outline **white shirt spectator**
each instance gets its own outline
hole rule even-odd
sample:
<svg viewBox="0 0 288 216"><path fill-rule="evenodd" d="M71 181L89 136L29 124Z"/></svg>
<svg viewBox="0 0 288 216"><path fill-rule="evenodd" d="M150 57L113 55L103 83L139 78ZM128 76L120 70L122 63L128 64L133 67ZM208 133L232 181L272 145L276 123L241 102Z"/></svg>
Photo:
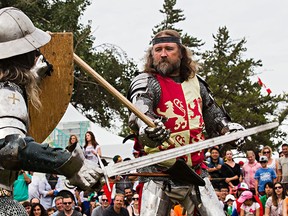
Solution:
<svg viewBox="0 0 288 216"><path fill-rule="evenodd" d="M52 207L52 203L54 198L54 194L50 192L52 191L52 189L50 184L49 184L47 179L45 176L40 182L39 187L39 191L41 196L40 201L40 202L43 206L46 209ZM62 190L63 186L61 178L58 177L57 184L56 182L55 189L53 189L58 191Z"/></svg>
<svg viewBox="0 0 288 216"><path fill-rule="evenodd" d="M41 180L39 176L35 175L35 173L31 172L30 172L32 176L31 181L31 182L28 186L29 201L30 200L33 198L38 198L40 200L39 184Z"/></svg>

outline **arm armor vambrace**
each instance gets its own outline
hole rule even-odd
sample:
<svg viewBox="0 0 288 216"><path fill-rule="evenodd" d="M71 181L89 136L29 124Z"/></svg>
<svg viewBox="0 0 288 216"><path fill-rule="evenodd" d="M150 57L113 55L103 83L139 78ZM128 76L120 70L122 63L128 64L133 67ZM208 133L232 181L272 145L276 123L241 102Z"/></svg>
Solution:
<svg viewBox="0 0 288 216"><path fill-rule="evenodd" d="M153 76L153 75L146 73L142 73L135 77L131 83L128 93L128 98L140 111L153 120L157 118L157 116L153 111L156 107L159 102L161 94L161 88L157 80ZM145 126L146 124L141 120L133 113L132 112L129 118L129 127L134 131L138 131L141 126Z"/></svg>
<svg viewBox="0 0 288 216"><path fill-rule="evenodd" d="M1 159L0 165L4 168L10 170L19 170L21 169L31 171L46 173L52 173L64 175L67 177L71 176L80 169L83 163L83 158L77 157L77 155L81 150L79 146L74 147L72 154L69 151L58 148L52 148L47 144L39 144L34 141L31 137L22 138L18 135L9 135L5 137L5 147L3 144L4 139L1 140L2 146L0 153Z"/></svg>
<svg viewBox="0 0 288 216"><path fill-rule="evenodd" d="M202 98L203 108L203 116L205 124L205 129L209 137L213 137L217 136L222 135L229 131L227 123L231 120L229 116L224 109L219 107L219 106L215 101L211 94L211 92L208 85L201 77L197 75L198 81L199 79L200 89L200 93Z"/></svg>

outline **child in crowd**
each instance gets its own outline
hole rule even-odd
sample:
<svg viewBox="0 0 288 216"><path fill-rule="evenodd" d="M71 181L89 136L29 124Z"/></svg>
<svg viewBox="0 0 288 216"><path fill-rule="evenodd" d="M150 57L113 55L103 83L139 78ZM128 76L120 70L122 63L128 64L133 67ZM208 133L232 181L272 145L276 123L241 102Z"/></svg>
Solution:
<svg viewBox="0 0 288 216"><path fill-rule="evenodd" d="M239 198L239 202L243 203L240 208L240 216L260 216L260 204L256 202L255 198L254 197L252 192L250 191L244 191Z"/></svg>
<svg viewBox="0 0 288 216"><path fill-rule="evenodd" d="M261 164L261 168L259 168L256 172L254 177L255 181L255 192L257 196L261 195L262 197L265 193L265 189L264 187L265 183L270 182L271 182L275 183L277 177L275 171L271 168L267 167L268 162L268 158L265 156L261 156L259 160L260 164Z"/></svg>
<svg viewBox="0 0 288 216"><path fill-rule="evenodd" d="M224 209L227 216L231 216L232 214L232 208L233 202L237 199L233 196L235 195L229 194L225 197L224 204Z"/></svg>

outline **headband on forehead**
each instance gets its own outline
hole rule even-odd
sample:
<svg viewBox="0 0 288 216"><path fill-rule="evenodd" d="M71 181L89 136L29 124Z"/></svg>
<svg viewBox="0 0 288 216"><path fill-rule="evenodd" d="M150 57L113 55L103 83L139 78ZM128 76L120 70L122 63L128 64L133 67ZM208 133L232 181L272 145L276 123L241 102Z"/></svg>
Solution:
<svg viewBox="0 0 288 216"><path fill-rule="evenodd" d="M181 39L177 37L157 37L159 38L154 38L152 41L152 43L153 45L161 43L174 43L181 44Z"/></svg>

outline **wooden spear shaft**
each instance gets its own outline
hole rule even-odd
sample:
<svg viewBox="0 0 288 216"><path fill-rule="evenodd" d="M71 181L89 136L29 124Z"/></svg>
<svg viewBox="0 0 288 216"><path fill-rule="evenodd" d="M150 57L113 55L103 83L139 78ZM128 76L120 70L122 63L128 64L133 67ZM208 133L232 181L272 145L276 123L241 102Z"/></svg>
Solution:
<svg viewBox="0 0 288 216"><path fill-rule="evenodd" d="M119 92L109 83L101 76L94 70L84 61L78 56L74 53L73 56L74 60L81 68L87 72L104 88L111 94L120 102L124 105L139 118L146 124L150 127L155 127L155 126L154 122L141 112L125 97ZM170 144L174 144L174 142L171 137L167 142Z"/></svg>

